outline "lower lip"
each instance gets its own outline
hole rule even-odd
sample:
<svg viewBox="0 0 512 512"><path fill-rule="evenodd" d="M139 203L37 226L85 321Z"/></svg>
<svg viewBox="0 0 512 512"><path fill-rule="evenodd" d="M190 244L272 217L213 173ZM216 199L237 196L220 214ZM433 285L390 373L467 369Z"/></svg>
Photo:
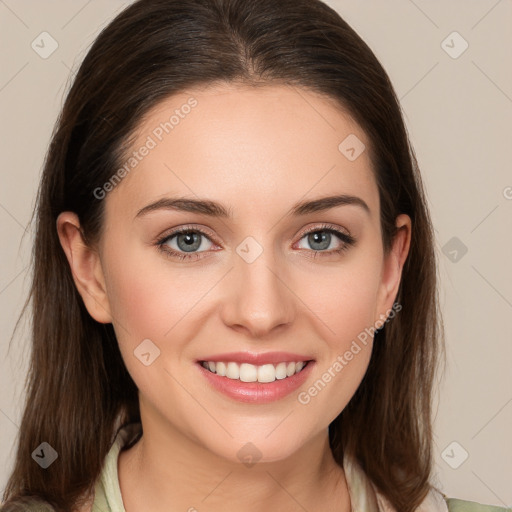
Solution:
<svg viewBox="0 0 512 512"><path fill-rule="evenodd" d="M246 403L255 403L260 404L272 402L281 399L290 394L299 388L309 376L314 365L314 361L310 361L300 372L290 377L284 379L276 380L270 383L248 382L244 382L220 376L204 368L199 361L197 365L201 372L214 388L231 398L238 401Z"/></svg>

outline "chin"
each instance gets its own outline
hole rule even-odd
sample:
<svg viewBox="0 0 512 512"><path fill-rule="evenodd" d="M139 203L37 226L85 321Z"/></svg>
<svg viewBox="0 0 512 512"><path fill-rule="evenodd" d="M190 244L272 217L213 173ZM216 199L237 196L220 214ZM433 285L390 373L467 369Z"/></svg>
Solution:
<svg viewBox="0 0 512 512"><path fill-rule="evenodd" d="M205 448L232 463L240 463L250 467L257 463L269 463L281 461L288 459L302 449L305 441L300 439L296 439L290 435L289 424L288 429L282 428L280 433L278 423L274 422L269 428L265 428L260 432L255 432L254 428L250 432L237 434L231 430L232 438L226 435L224 440L218 443L212 444L211 436L205 444ZM302 430L301 437L305 434Z"/></svg>

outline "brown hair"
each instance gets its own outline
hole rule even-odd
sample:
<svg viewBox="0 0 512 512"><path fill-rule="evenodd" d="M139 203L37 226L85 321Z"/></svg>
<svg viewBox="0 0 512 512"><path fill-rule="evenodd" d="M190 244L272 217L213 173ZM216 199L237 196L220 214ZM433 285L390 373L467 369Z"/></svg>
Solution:
<svg viewBox="0 0 512 512"><path fill-rule="evenodd" d="M138 0L118 15L98 36L81 65L66 98L47 153L36 206L37 228L33 256L33 281L27 304L32 306L32 346L26 403L21 423L15 465L3 497L12 506L22 497L39 497L61 512L80 506L82 497L92 490L119 426L140 419L137 390L123 362L111 324L100 324L90 317L74 284L71 272L57 235L56 218L62 211L73 211L79 216L85 239L93 245L101 234L104 201L96 200L92 191L106 183L120 165L142 116L163 99L191 87L226 82L257 86L281 83L321 93L351 114L369 137L373 169L379 190L384 249L388 251L395 232L395 217L404 212L412 218L412 241L396 300L402 307L400 313L377 332L369 368L351 401L329 427L330 444L336 461L342 466L344 449L354 455L366 473L399 512L413 511L429 491L432 465L432 391L443 338L437 295L434 236L418 166L406 132L399 104L388 76L371 50L336 12L318 0ZM45 440L59 453L58 461L45 470L33 462L31 452Z"/></svg>

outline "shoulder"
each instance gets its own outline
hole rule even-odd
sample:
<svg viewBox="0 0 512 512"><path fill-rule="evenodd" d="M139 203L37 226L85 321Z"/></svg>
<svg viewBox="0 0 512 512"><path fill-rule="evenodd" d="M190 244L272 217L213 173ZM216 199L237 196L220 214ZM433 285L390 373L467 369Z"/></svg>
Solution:
<svg viewBox="0 0 512 512"><path fill-rule="evenodd" d="M0 512L56 512L56 509L52 505L40 499L21 497L12 502L5 504L0 504ZM93 512L93 504L90 502L75 510L77 512Z"/></svg>
<svg viewBox="0 0 512 512"><path fill-rule="evenodd" d="M39 499L26 498L22 497L15 500L15 501L5 504L0 504L0 512L56 512L56 509L48 503ZM93 507L92 503L87 503L77 510L77 512L93 512Z"/></svg>
<svg viewBox="0 0 512 512"><path fill-rule="evenodd" d="M55 512L55 508L48 503L39 498L33 497L20 497L16 499L0 505L0 512Z"/></svg>
<svg viewBox="0 0 512 512"><path fill-rule="evenodd" d="M462 500L453 498L446 498L446 502L448 507L449 512L512 512L512 508L507 508L495 506L480 504L475 502Z"/></svg>

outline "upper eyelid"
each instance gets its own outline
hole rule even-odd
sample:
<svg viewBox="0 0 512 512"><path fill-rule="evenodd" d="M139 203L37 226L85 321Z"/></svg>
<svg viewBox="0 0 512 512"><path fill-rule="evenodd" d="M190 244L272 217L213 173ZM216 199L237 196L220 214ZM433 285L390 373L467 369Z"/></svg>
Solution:
<svg viewBox="0 0 512 512"><path fill-rule="evenodd" d="M300 236L302 237L312 232L319 231L332 231L339 232L348 236L351 236L349 232L349 231L344 228L329 224L330 223L324 223L323 225L317 226L313 226L309 228L307 228L300 232Z"/></svg>

